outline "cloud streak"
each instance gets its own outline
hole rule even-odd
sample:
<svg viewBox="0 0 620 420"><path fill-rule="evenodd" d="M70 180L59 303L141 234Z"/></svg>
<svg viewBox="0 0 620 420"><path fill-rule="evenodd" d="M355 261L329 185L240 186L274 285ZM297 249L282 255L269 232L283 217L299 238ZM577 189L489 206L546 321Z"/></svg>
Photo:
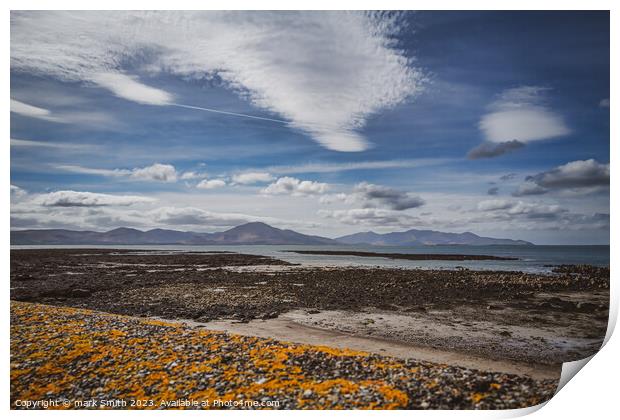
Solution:
<svg viewBox="0 0 620 420"><path fill-rule="evenodd" d="M97 149L97 145L85 144L81 144L61 142L40 141L32 140L15 139L11 138L10 143L11 147L26 148L37 148L60 149L64 151L87 151L91 152L96 149Z"/></svg>
<svg viewBox="0 0 620 420"><path fill-rule="evenodd" d="M82 125L108 128L118 123L106 113L98 112L73 111L53 112L46 108L39 107L11 98L10 106L11 112L24 117L37 119L56 123Z"/></svg>
<svg viewBox="0 0 620 420"><path fill-rule="evenodd" d="M54 120L49 110L44 108L34 106L11 98L10 103L10 108L11 112L19 114L28 117L50 120Z"/></svg>
<svg viewBox="0 0 620 420"><path fill-rule="evenodd" d="M345 162L341 163L331 163L327 162L321 163L310 163L294 165L273 166L266 169L270 172L277 174L321 173L326 173L363 170L396 169L401 168L412 168L430 166L446 163L451 161L451 159L439 158L428 158L424 159L400 159L376 161Z"/></svg>
<svg viewBox="0 0 620 420"><path fill-rule="evenodd" d="M291 127L307 134L326 149L346 152L363 151L371 145L359 132L370 116L400 104L420 92L426 78L398 46L395 39L404 26L398 13L350 12L163 12L100 11L92 12L35 11L11 13L11 70L53 77L65 81L86 83L105 88L121 98L148 105L171 105L172 94L143 83L128 71L136 69L142 74L168 73L186 78L205 79L217 78L256 107L281 117L266 118L200 106L175 104L187 108L287 123Z"/></svg>
<svg viewBox="0 0 620 420"><path fill-rule="evenodd" d="M65 171L93 175L116 177L124 177L135 180L142 181L173 182L177 181L178 175L174 166L169 164L155 163L149 166L130 169L106 169L90 168L77 165L59 165L55 168Z"/></svg>
<svg viewBox="0 0 620 420"><path fill-rule="evenodd" d="M92 76L92 81L98 85L111 91L117 96L121 98L143 104L161 106L166 105L170 105L174 98L171 94L160 89L154 88L141 83L134 77L120 73L99 73Z"/></svg>
<svg viewBox="0 0 620 420"><path fill-rule="evenodd" d="M150 203L156 200L140 196L101 194L103 193L82 192L67 190L65 191L58 191L50 193L37 195L34 202L46 207L89 207L112 206L130 206L136 204Z"/></svg>

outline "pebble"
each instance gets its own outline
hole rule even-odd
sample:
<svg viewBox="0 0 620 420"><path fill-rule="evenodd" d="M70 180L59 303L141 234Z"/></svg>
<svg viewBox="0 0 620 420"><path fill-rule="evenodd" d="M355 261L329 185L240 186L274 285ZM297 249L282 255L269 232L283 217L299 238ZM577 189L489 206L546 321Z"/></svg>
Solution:
<svg viewBox="0 0 620 420"><path fill-rule="evenodd" d="M523 376L486 372L406 359L399 359L361 352L280 342L276 340L226 334L182 325L80 309L19 302L11 302L11 405L17 409L16 400L55 399L82 400L90 398L136 400L154 400L157 409L160 401L181 398L204 400L241 398L266 404L276 400L283 409L309 408L458 409L503 409L528 407L549 400L557 386L557 380L536 380Z"/></svg>

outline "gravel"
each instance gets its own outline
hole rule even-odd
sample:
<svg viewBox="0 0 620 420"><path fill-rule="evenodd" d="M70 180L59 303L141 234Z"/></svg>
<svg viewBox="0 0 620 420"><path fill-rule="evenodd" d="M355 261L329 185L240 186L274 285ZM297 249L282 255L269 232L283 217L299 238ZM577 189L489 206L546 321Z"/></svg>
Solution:
<svg viewBox="0 0 620 420"><path fill-rule="evenodd" d="M412 360L403 360L366 353L213 332L184 325L86 310L12 301L11 309L11 408L23 408L23 401L53 400L65 403L59 408L82 408L85 401L95 401L95 408L103 401L123 401L126 406L110 406L106 408L295 408L459 409L501 409L526 407L544 402L552 396L557 386L556 380L535 380L514 375L486 372ZM186 407L188 401L199 405Z"/></svg>
<svg viewBox="0 0 620 420"><path fill-rule="evenodd" d="M459 270L425 270L370 268L305 268L265 256L215 252L157 251L99 249L31 249L11 251L11 299L52 305L78 307L125 315L193 320L203 323L222 319L243 323L256 319L268 320L295 310L306 310L310 313L337 311L360 313L384 312L391 316L427 317L430 332L442 325L460 324L460 332L448 338L431 336L412 342L443 350L462 351L480 356L536 363L555 364L591 356L600 346L607 330L609 302L609 267L559 266L550 274L529 274L518 272ZM515 342L524 327L536 341ZM404 339L399 332L386 339ZM469 332L475 336L473 341L463 339ZM567 351L556 352L558 345ZM546 342L537 338L547 336Z"/></svg>
<svg viewBox="0 0 620 420"><path fill-rule="evenodd" d="M186 253L150 254L144 251L54 249L50 250L11 250L11 299L15 300L82 307L120 314L205 321L234 318L243 321L259 318L271 318L289 310L302 308L359 310L371 306L386 310L426 310L430 308L450 308L462 304L484 308L498 300L527 309L541 309L559 312L590 311L606 322L608 305L604 304L599 307L564 305L551 301L541 302L535 295L545 292L609 290L609 268L581 266L572 271L570 266L561 266L556 274L546 275L525 274L520 272L381 269L366 268L302 269L283 261L257 255ZM280 272L233 272L226 267L261 266L282 266L289 270Z"/></svg>

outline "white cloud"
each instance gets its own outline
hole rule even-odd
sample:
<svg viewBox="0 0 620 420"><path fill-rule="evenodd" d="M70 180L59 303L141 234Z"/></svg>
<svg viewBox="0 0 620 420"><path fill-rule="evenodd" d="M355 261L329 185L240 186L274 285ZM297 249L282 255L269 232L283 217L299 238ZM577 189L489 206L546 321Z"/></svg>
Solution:
<svg viewBox="0 0 620 420"><path fill-rule="evenodd" d="M53 112L47 109L28 104L11 98L11 112L27 117L39 119L56 123L83 125L95 126L108 128L114 124L118 124L116 120L108 114L100 112L72 111L67 111Z"/></svg>
<svg viewBox="0 0 620 420"><path fill-rule="evenodd" d="M510 89L503 92L498 99L490 105L490 112L482 117L478 126L488 142L499 143L504 143L516 140L522 143L553 138L570 134L571 130L567 126L561 116L551 110L545 103L545 97L547 89L534 86L524 86L518 88Z"/></svg>
<svg viewBox="0 0 620 420"><path fill-rule="evenodd" d="M31 105L27 104L11 98L10 103L10 111L24 116L43 119L53 119L49 110Z"/></svg>
<svg viewBox="0 0 620 420"><path fill-rule="evenodd" d="M149 203L156 200L147 197L126 195L116 195L88 192L81 192L68 190L66 191L59 191L38 195L34 198L34 202L43 206L56 207L87 207L110 206L128 206L136 204Z"/></svg>
<svg viewBox="0 0 620 420"><path fill-rule="evenodd" d="M143 181L174 182L177 180L177 173L175 167L169 164L164 164L156 163L147 167L128 169L106 169L90 168L77 165L59 165L55 168L62 170L76 173L80 173L94 175L118 177L126 177L132 179Z"/></svg>
<svg viewBox="0 0 620 420"><path fill-rule="evenodd" d="M317 196L311 199L293 199L288 195L275 195L259 201L255 195L234 191L212 190L207 194L197 189L181 191L153 192L145 195L154 198L158 202L129 205L71 206L43 206L32 201L38 194L28 194L18 199L11 197L12 229L60 228L98 230L108 230L121 226L134 227L143 230L157 228L210 232L234 226L250 221L262 221L281 228L289 228L311 234L332 237L369 229L386 232L416 227L449 231L470 231L487 236L518 238L549 243L554 241L557 232L570 231L584 231L584 242L600 237L609 226L608 204L604 195L592 200L574 197L556 196L548 202L535 202L517 207L518 199L505 198L511 203L512 215L509 209L482 211L476 207L479 202L493 198L483 194L473 195L465 191L461 193L425 193L425 214L353 205L350 211L340 207L334 207L335 213L326 211ZM173 208L174 210L158 210L159 206ZM492 178L496 179L502 174L495 174ZM319 197L340 195L335 193ZM143 195L137 193L124 193L134 195Z"/></svg>
<svg viewBox="0 0 620 420"><path fill-rule="evenodd" d="M244 172L246 173L235 174L232 178L233 182L239 184L252 184L265 182L269 182L275 178L267 172Z"/></svg>
<svg viewBox="0 0 620 420"><path fill-rule="evenodd" d="M163 12L102 11L90 12L68 11L22 11L11 14L11 68L15 70L54 77L62 80L91 83L106 87L119 96L142 103L162 105L172 100L166 92L146 86L124 73L123 63L130 62L144 72L166 72L185 77L205 78L218 77L254 105L290 121L290 126L305 132L326 148L341 151L361 151L370 146L359 132L370 115L399 104L419 92L424 78L395 42L395 36L402 28L398 14L351 12Z"/></svg>
<svg viewBox="0 0 620 420"><path fill-rule="evenodd" d="M507 200L495 199L497 200L487 200L480 202L477 206L478 210L485 211L501 210L511 208L514 204Z"/></svg>
<svg viewBox="0 0 620 420"><path fill-rule="evenodd" d="M64 171L83 174L93 175L108 176L126 176L130 175L131 171L124 169L108 169L90 168L78 165L57 165L56 168L57 169Z"/></svg>
<svg viewBox="0 0 620 420"><path fill-rule="evenodd" d="M527 203L519 201L509 208L507 213L510 215L521 215L530 218L541 218L545 219L550 218L557 218L560 214L568 212L568 210L558 205L553 205L537 203Z"/></svg>
<svg viewBox="0 0 620 420"><path fill-rule="evenodd" d="M319 203L324 204L332 204L338 202L348 202L353 203L352 196L344 193L338 193L336 194L330 194L324 195L319 198Z"/></svg>
<svg viewBox="0 0 620 420"><path fill-rule="evenodd" d="M14 198L20 198L26 195L27 193L25 190L15 185L10 184L10 189L11 197Z"/></svg>
<svg viewBox="0 0 620 420"><path fill-rule="evenodd" d="M479 203L477 207L479 211L488 212L496 212L496 216L507 218L506 220L510 220L515 217L522 217L532 219L556 219L561 215L568 212L568 210L556 204L530 203L521 201L499 200L487 200Z"/></svg>
<svg viewBox="0 0 620 420"><path fill-rule="evenodd" d="M173 165L156 163L152 165L142 168L135 168L131 170L130 177L134 179L150 181L171 182L175 182L177 179L177 173Z"/></svg>
<svg viewBox="0 0 620 420"><path fill-rule="evenodd" d="M400 212L382 209L365 208L363 209L331 210L319 210L318 215L325 218L334 219L344 224L387 227L410 228L420 224L420 219Z"/></svg>
<svg viewBox="0 0 620 420"><path fill-rule="evenodd" d="M213 180L209 180L205 179L200 182L196 185L197 188L202 189L211 189L220 188L226 186L226 182L222 180L217 179Z"/></svg>
<svg viewBox="0 0 620 420"><path fill-rule="evenodd" d="M297 196L316 195L325 193L329 188L328 184L313 181L301 180L291 177L283 177L261 190L261 193L271 195L277 195L284 194Z"/></svg>
<svg viewBox="0 0 620 420"><path fill-rule="evenodd" d="M182 180L190 180L202 178L206 178L207 177L207 173L203 172L190 171L186 171L181 174L179 178Z"/></svg>
<svg viewBox="0 0 620 420"><path fill-rule="evenodd" d="M599 104L600 107L605 108L609 108L610 106L610 99L608 98L604 99L602 99Z"/></svg>
<svg viewBox="0 0 620 420"><path fill-rule="evenodd" d="M11 185L12 198L21 198L11 202L11 226L21 228L58 228L99 230L124 226L140 228L169 227L176 227L180 226L193 227L200 225L201 231L206 227L212 228L222 226L229 227L252 221L263 221L267 223L280 223L278 219L267 217L260 217L237 213L223 213L213 212L193 207L152 207L158 200L154 198L131 195L119 195L78 191L57 191L49 193L30 194L15 185Z"/></svg>
<svg viewBox="0 0 620 420"><path fill-rule="evenodd" d="M296 221L288 221L274 217L258 216L232 212L216 212L189 205L154 207L155 202L170 202L165 198L156 199L139 196L105 194L88 192L66 191L30 195L13 185L11 205L11 228L54 228L106 230L124 226L142 229L165 228L203 231L212 231L224 227L228 228L252 221L260 221L277 226L308 227L312 223ZM25 195L17 201L15 194L21 194Z"/></svg>
<svg viewBox="0 0 620 420"><path fill-rule="evenodd" d="M151 218L155 225L159 224L193 226L191 225L210 226L233 226L252 221L256 221L256 218L244 214L228 213L217 213L197 208L189 207L178 208L176 207L161 207L148 212L148 216Z"/></svg>
<svg viewBox="0 0 620 420"><path fill-rule="evenodd" d="M480 123L480 127L488 141L498 143L504 143L509 141L516 140L521 143L552 138L569 134L570 132L560 117L548 111L540 109L536 110L532 109L500 111L488 114L483 117Z"/></svg>
<svg viewBox="0 0 620 420"><path fill-rule="evenodd" d="M135 77L120 73L99 73L92 76L92 81L98 85L111 91L117 96L132 101L149 105L169 105L174 99L172 95L162 90L145 85L137 81Z"/></svg>

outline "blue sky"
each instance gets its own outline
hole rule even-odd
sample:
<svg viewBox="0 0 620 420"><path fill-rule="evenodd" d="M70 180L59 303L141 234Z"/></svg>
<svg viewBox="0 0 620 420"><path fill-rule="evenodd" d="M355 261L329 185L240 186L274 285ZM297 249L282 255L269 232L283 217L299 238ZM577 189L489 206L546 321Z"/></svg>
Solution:
<svg viewBox="0 0 620 420"><path fill-rule="evenodd" d="M368 230L383 232L419 228L523 239L542 244L609 243L609 14L605 12L418 12L414 13L264 12L48 12L13 12L11 16L11 162L12 228L63 228L105 230L121 226L213 231L256 220L306 233L334 236Z"/></svg>

